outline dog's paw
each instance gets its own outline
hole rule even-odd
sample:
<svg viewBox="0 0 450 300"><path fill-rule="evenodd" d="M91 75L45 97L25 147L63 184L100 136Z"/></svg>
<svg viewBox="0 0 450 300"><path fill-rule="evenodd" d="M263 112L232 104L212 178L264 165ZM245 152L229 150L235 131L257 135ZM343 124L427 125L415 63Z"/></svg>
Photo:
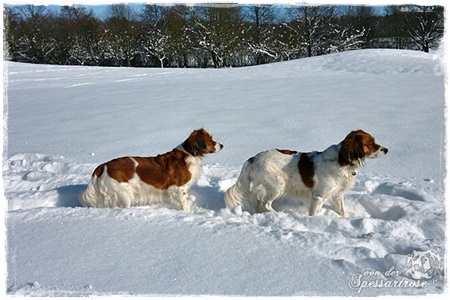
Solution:
<svg viewBox="0 0 450 300"><path fill-rule="evenodd" d="M237 215L240 216L243 214L243 210L241 205L239 205L235 207L230 210L232 213Z"/></svg>

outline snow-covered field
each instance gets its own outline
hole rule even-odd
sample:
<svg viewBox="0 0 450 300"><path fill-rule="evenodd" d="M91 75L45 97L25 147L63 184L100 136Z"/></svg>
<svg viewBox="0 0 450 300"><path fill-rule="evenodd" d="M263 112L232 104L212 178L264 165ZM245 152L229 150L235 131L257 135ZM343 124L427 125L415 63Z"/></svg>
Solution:
<svg viewBox="0 0 450 300"><path fill-rule="evenodd" d="M447 291L444 271L446 213L444 199L445 160L444 73L441 55L399 50L363 50L248 68L214 70L186 69L142 69L31 65L6 62L7 82L7 138L3 164L3 176L6 200L7 294L38 296L173 295L228 295L251 296L333 295L350 296L443 294ZM340 218L326 205L319 216L310 218L304 205L285 199L274 205L278 213L234 215L224 207L223 193L236 180L243 162L260 151L277 147L302 151L322 150L341 141L350 131L359 128L369 131L389 152L385 158L369 161L359 174L355 186L346 196L347 218ZM204 173L191 191L197 211L191 214L157 206L126 209L89 209L80 207L76 196L86 185L96 165L116 157L128 155L154 155L171 150L185 139L192 130L201 127L207 128L226 148L205 160Z"/></svg>

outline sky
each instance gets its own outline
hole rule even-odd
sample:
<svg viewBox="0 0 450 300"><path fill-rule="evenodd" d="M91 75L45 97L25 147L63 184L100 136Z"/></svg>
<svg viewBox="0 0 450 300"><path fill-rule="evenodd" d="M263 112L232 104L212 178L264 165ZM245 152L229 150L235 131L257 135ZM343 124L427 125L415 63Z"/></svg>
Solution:
<svg viewBox="0 0 450 300"><path fill-rule="evenodd" d="M184 0L185 1L175 0L140 1L112 0L80 0L76 1L58 0L6 0L8 1L1 1L5 4L19 5L22 4L49 5L49 8L55 11L59 11L59 6L64 5L80 4L85 5L93 10L96 16L100 18L104 17L106 7L111 4L128 3L139 10L141 5L145 3L169 4L178 3L187 3L218 2L229 3L229 0L200 1ZM433 4L442 5L446 4L445 0L419 0L405 1L401 0L379 1L367 0L363 1L359 0L311 0L307 3L322 4L371 5L376 6L376 14L383 14L384 8L386 5L393 4L410 4L429 5ZM231 2L241 4L281 4L285 5L301 3L303 1L281 0L238 0Z"/></svg>
<svg viewBox="0 0 450 300"><path fill-rule="evenodd" d="M113 1L65 1L55 0L50 2L44 1L20 1L13 0L11 1L4 1L5 4L10 5L32 4L39 5L48 5L49 10L57 13L62 5L83 4L89 9L93 10L96 17L101 19L105 18L106 10L107 7L112 4L117 4L117 2L112 0ZM130 5L138 12L142 9L143 4L147 3L150 4L154 3L161 4L165 3L170 4L177 2L182 3L189 3L189 1L121 1L120 3L127 3ZM380 15L384 13L384 6L373 3L375 7L375 13ZM284 1L273 1L267 3L271 3L283 5L295 4L295 2ZM242 4L252 4L252 1L238 1L235 3ZM344 4L344 2L340 1L329 1L328 3ZM265 1L260 1L257 3L262 3ZM318 2L316 1L311 1L308 3L314 2ZM213 1L216 2L222 2L220 1ZM202 3L200 1L196 3Z"/></svg>

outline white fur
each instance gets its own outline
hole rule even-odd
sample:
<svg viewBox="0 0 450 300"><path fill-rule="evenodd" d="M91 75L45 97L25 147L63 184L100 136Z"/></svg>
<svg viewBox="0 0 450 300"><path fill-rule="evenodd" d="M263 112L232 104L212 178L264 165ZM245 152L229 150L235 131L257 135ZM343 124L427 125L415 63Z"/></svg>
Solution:
<svg viewBox="0 0 450 300"><path fill-rule="evenodd" d="M246 162L236 183L225 194L226 207L235 211L245 210L261 212L263 205L267 211L274 211L271 203L285 195L310 201L310 215L317 215L326 200L330 200L335 211L342 216L346 216L344 205L344 193L353 187L355 176L362 164L341 167L338 162L338 155L342 144L329 146L324 152L313 152L309 153L311 159L314 163L314 185L311 189L303 183L298 167L299 160L302 153L291 155L282 153L276 149L262 152ZM385 152L380 149L370 157L379 157L384 156Z"/></svg>

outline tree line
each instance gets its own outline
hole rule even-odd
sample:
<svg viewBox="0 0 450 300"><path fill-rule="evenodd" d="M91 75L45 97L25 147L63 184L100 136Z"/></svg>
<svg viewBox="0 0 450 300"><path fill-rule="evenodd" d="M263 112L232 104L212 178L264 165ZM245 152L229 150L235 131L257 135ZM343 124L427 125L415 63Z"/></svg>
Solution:
<svg viewBox="0 0 450 300"><path fill-rule="evenodd" d="M350 50L366 48L384 48L413 49L427 52L438 46L444 30L444 10L442 6L423 6L413 5L387 6L382 14L377 14L372 6L333 6L329 5L311 6L244 5L214 4L198 6L176 5L143 5L139 12L127 4L108 5L104 18L97 17L92 10L80 5L62 6L59 12L53 12L45 6L26 5L5 7L4 14L5 33L4 37L5 59L13 61L36 63L68 65L145 67L194 67L201 68L257 65Z"/></svg>

